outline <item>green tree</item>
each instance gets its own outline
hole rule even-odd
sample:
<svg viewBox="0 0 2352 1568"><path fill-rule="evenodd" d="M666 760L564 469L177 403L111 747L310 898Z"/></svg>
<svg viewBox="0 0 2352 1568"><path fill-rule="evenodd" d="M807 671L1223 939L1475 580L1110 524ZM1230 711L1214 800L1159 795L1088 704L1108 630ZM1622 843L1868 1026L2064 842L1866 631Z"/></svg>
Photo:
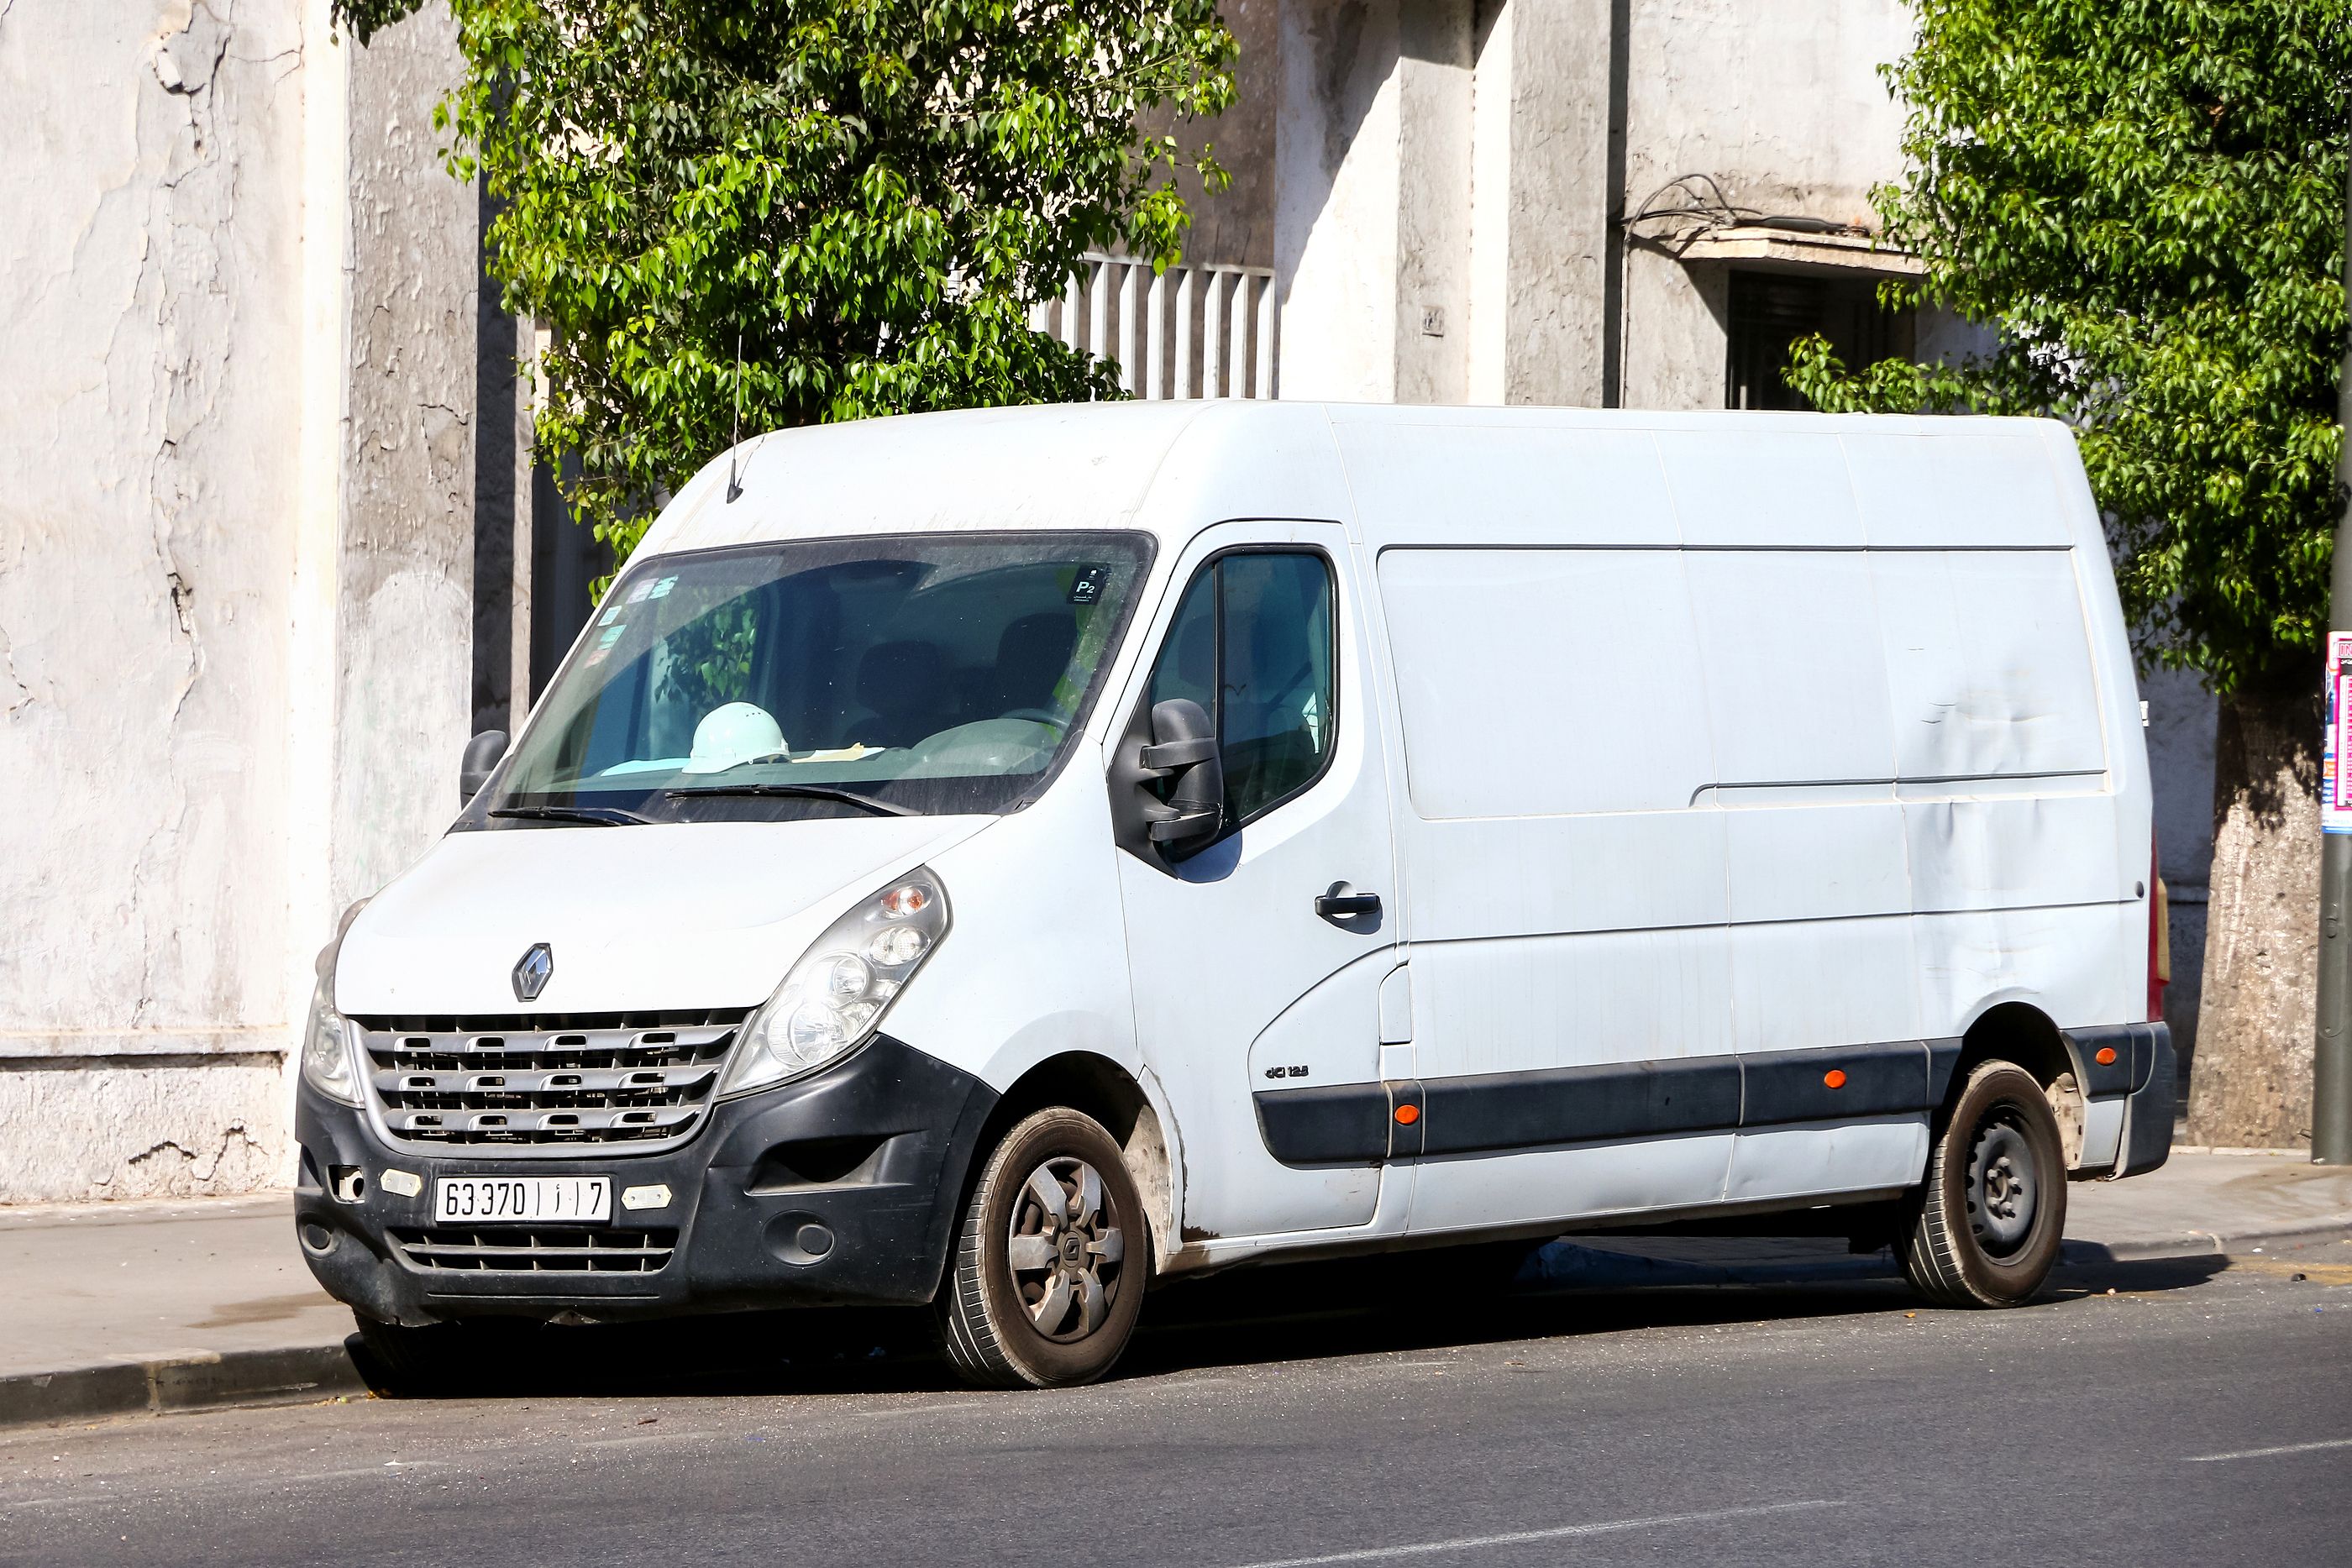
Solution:
<svg viewBox="0 0 2352 1568"><path fill-rule="evenodd" d="M2352 68L2352 0L1916 0L1916 46L1885 75L1907 108L1905 181L1877 193L1888 239L1924 259L1924 281L1892 290L1888 303L1937 306L1994 329L1998 346L1966 363L1922 366L1893 361L1849 371L1818 338L1796 346L1789 382L1823 409L2045 413L2072 423L2110 533L2120 588L2147 661L2198 671L2220 696L2215 860L2189 1135L2193 1142L2278 1145L2308 1136L2317 889L2317 697L2339 436L2333 408L2347 321L2343 287L2347 68Z"/></svg>
<svg viewBox="0 0 2352 1568"><path fill-rule="evenodd" d="M1231 103L1234 45L1210 0L450 0L467 73L436 112L455 175L483 173L500 206L487 240L506 306L553 329L537 445L573 514L626 556L661 498L728 444L737 412L749 431L905 412L1117 395L1116 374L1027 325L1030 306L1059 295L1085 249L1117 243L1163 266L1177 257L1189 218L1173 177L1187 163L1213 191L1224 181L1208 149L1138 129L1147 112L1182 127ZM335 0L336 16L363 41L424 0Z"/></svg>

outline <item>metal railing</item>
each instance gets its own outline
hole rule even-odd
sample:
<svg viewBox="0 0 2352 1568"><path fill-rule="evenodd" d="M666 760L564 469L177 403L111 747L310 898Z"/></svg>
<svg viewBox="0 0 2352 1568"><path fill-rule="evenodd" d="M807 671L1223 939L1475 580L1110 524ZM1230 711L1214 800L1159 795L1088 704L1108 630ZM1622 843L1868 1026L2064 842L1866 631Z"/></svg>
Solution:
<svg viewBox="0 0 2352 1568"><path fill-rule="evenodd" d="M1211 398L1271 399L1276 396L1276 310L1271 269L1236 267L1174 267L1156 275L1148 261L1089 253L1060 299L1033 308L1030 325L1073 348L1118 365L1121 387L1146 400Z"/></svg>

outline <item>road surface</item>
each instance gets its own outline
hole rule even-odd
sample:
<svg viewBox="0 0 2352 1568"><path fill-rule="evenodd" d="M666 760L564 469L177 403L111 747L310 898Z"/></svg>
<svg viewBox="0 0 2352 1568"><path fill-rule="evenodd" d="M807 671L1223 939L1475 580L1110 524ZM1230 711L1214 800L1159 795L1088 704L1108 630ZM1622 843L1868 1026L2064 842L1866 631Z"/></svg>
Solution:
<svg viewBox="0 0 2352 1568"><path fill-rule="evenodd" d="M368 1400L0 1432L0 1563L184 1564L866 1564L1174 1565L1706 1563L2352 1564L2352 1246L2336 1242L2231 1259L2070 1266L2037 1306L1999 1314L1928 1310L1895 1281L1824 1272L1789 1283L1617 1290L1519 1288L1503 1298L1435 1285L1416 1309L1365 1305L1361 1274L1240 1273L1167 1294L1116 1380L1076 1392L973 1395L909 1347L913 1324L764 1319L632 1334L571 1330L561 1368L527 1365L501 1396L445 1402Z"/></svg>

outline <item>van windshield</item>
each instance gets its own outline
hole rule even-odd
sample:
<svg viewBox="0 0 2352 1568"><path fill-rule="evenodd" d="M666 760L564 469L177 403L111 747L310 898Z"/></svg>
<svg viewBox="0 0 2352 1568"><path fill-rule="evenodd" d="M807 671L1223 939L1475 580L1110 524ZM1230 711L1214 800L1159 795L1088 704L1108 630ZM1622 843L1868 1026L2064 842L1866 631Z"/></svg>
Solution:
<svg viewBox="0 0 2352 1568"><path fill-rule="evenodd" d="M489 827L562 821L774 820L814 816L1003 812L1026 803L1048 779L1092 705L1151 555L1148 536L1117 532L869 536L796 541L652 559L635 564L610 591L514 754L467 813L463 826Z"/></svg>

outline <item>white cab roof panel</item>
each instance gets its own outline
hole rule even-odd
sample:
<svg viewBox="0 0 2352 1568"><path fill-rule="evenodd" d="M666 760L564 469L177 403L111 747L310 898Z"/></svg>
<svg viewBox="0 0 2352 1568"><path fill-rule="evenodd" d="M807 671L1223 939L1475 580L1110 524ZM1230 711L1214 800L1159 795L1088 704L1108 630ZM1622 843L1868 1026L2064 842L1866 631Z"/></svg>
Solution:
<svg viewBox="0 0 2352 1568"><path fill-rule="evenodd" d="M726 503L727 456L698 473L654 526L643 549L656 552L825 535L983 528L1135 528L1179 541L1207 524L1232 518L1297 517L1350 521L1370 547L1413 543L1811 548L2085 548L2104 543L2064 427L2043 420L1363 405L1215 401L1035 406L899 416L770 433L736 448L744 494Z"/></svg>

